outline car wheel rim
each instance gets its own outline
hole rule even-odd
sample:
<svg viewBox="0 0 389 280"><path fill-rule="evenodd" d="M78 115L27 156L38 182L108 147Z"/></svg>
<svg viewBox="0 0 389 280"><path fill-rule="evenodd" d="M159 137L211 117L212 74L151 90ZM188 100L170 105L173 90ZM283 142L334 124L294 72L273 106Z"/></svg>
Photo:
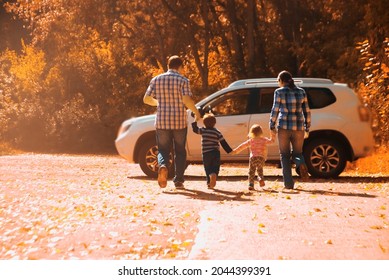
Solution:
<svg viewBox="0 0 389 280"><path fill-rule="evenodd" d="M153 146L147 151L146 156L146 164L149 169L154 172L157 172L158 166L158 150L156 146Z"/></svg>
<svg viewBox="0 0 389 280"><path fill-rule="evenodd" d="M158 151L157 146L152 146L147 152L145 157L145 161L147 166L150 170L154 172L158 172ZM169 156L169 166L171 166L173 162L172 155L171 153Z"/></svg>
<svg viewBox="0 0 389 280"><path fill-rule="evenodd" d="M311 158L311 162L313 167L320 172L324 173L328 173L337 168L339 164L340 160L340 156L338 152L333 146L329 145L319 145L312 151Z"/></svg>

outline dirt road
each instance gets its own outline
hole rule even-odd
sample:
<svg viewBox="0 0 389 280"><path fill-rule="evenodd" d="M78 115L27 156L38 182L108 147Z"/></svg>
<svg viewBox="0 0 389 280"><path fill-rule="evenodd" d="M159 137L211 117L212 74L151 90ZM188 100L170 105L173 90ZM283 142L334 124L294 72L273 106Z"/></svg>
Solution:
<svg viewBox="0 0 389 280"><path fill-rule="evenodd" d="M228 259L297 259L301 260L314 259L369 259L376 260L389 258L389 174L372 175L345 173L337 180L314 180L304 183L296 183L301 191L297 194L281 194L281 169L267 167L264 173L268 175L267 190L248 192L246 184L246 166L223 166L216 189L208 190L205 185L202 166L188 166L185 190L175 191L171 182L165 190L160 190L155 181L145 177L137 165L131 165L118 156L93 156L22 154L0 157L0 259L209 259L213 260Z"/></svg>

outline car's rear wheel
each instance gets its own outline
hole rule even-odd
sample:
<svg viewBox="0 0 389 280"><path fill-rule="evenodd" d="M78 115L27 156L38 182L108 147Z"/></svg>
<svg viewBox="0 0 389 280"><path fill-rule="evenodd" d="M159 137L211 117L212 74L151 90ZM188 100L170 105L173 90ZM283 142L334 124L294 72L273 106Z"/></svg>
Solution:
<svg viewBox="0 0 389 280"><path fill-rule="evenodd" d="M310 174L315 177L322 178L334 178L338 176L345 169L347 160L345 152L342 145L333 140L327 139L316 139L309 142L304 149L304 157Z"/></svg>
<svg viewBox="0 0 389 280"><path fill-rule="evenodd" d="M139 153L139 159L138 157L139 164L142 170L147 176L155 178L158 176L158 149L156 143L156 141L152 139L148 139L150 140L145 141L140 148ZM169 164L168 168L170 177L173 173L173 163L172 156L170 156Z"/></svg>

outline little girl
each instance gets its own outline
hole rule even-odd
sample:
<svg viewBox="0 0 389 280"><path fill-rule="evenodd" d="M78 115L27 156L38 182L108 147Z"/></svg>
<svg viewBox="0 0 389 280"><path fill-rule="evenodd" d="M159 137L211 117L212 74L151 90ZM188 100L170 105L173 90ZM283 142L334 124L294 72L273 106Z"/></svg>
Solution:
<svg viewBox="0 0 389 280"><path fill-rule="evenodd" d="M257 170L259 182L260 188L265 186L263 171L263 167L265 163L267 155L267 145L275 141L273 135L272 135L270 139L262 136L263 132L261 126L257 124L255 124L251 127L248 135L249 139L242 143L231 152L235 154L239 153L248 147L250 149L249 168L249 173L248 177L249 183L249 190L254 190L254 183L255 173Z"/></svg>

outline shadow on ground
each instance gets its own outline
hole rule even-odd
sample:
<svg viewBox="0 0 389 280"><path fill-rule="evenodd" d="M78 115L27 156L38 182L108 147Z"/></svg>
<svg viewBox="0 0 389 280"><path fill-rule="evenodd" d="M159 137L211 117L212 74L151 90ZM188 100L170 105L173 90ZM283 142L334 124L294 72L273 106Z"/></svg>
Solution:
<svg viewBox="0 0 389 280"><path fill-rule="evenodd" d="M206 192L199 190L192 189L174 190L169 190L163 191L164 194L175 195L180 195L187 196L188 198L204 200L215 201L233 201L248 202L253 201L253 199L247 198L253 194L248 192L247 193L221 190L215 188L215 189L208 191L210 192Z"/></svg>

